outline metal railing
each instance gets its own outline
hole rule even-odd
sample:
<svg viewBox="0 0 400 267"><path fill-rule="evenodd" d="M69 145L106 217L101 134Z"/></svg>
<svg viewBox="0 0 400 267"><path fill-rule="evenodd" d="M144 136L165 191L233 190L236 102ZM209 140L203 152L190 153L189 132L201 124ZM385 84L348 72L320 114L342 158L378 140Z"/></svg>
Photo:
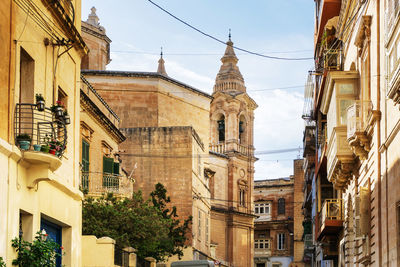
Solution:
<svg viewBox="0 0 400 267"><path fill-rule="evenodd" d="M342 199L325 199L325 200L322 206L321 215L321 225L323 225L324 224L326 220L343 220L343 208Z"/></svg>
<svg viewBox="0 0 400 267"><path fill-rule="evenodd" d="M83 191L87 191L89 193L101 194L104 193L120 193L120 184L121 176L119 175L107 173L99 172L93 172L81 171L81 179L80 186Z"/></svg>
<svg viewBox="0 0 400 267"><path fill-rule="evenodd" d="M33 145L38 145L43 146L47 145L54 148L56 150L57 156L61 157L66 147L67 141L67 132L65 123L62 118L57 118L49 108L45 107L43 111L39 111L36 104L22 103L18 103L15 108L14 123L14 134L16 145L20 135L28 135L31 139L31 143L28 149L32 151Z"/></svg>
<svg viewBox="0 0 400 267"><path fill-rule="evenodd" d="M372 102L370 101L362 101L358 100L352 105L347 108L347 139L353 137L356 132L363 132L365 129L367 125L368 116L370 112L372 109Z"/></svg>

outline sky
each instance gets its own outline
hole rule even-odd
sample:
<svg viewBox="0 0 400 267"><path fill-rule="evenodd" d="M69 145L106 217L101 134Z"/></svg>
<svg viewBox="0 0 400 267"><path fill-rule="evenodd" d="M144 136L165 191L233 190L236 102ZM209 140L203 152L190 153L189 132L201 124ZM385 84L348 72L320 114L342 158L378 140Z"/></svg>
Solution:
<svg viewBox="0 0 400 267"><path fill-rule="evenodd" d="M107 66L107 70L146 71L156 71L161 47L163 48L166 71L170 77L211 94L217 73L221 65L220 61L226 46L197 32L166 14L146 0L82 0L82 20L86 20L91 7L95 6L101 24L106 30L107 36L112 40L111 47L112 62ZM313 56L314 1L308 0L185 0L152 0L157 4L181 19L208 34L227 42L229 29L235 46L255 52L278 57L301 58ZM259 159L255 164L255 180L285 177L293 174L293 160L302 157L302 151L297 151L277 154L261 153L266 151L295 148L302 148L302 139L304 123L301 117L303 108L304 88L308 72L313 66L313 60L290 61L270 59L235 51L239 59L238 66L244 78L248 93L258 104L255 114L255 127L254 132L256 155Z"/></svg>

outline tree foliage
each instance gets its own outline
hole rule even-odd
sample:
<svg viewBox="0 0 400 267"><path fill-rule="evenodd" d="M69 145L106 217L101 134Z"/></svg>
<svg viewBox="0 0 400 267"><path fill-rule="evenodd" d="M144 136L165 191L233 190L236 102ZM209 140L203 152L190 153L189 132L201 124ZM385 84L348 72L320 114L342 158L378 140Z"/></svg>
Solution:
<svg viewBox="0 0 400 267"><path fill-rule="evenodd" d="M61 251L62 247L57 243L50 239L45 232L39 231L36 235L35 240L32 242L24 241L21 237L12 239L12 246L16 251L18 253L18 257L12 261L12 264L15 265L27 267L55 267L57 258L62 256ZM2 266L1 261L0 262L0 266Z"/></svg>
<svg viewBox="0 0 400 267"><path fill-rule="evenodd" d="M167 257L174 255L182 256L185 243L187 239L186 234L189 229L189 225L191 221L191 217L181 221L178 217L175 206L168 208L170 201L171 201L164 186L158 182L148 200L144 199L141 191L135 192L131 198L118 199L111 194L106 195L96 199L88 198L83 201L83 227L82 231L84 235L94 235L98 238L105 236L112 237L120 248L127 247L132 247L136 249L136 253L139 258L152 257L158 261L162 261Z"/></svg>

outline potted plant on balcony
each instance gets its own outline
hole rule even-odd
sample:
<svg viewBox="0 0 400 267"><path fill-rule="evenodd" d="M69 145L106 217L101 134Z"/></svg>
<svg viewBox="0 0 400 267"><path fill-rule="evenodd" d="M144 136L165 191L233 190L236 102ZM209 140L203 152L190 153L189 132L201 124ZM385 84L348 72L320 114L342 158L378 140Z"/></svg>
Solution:
<svg viewBox="0 0 400 267"><path fill-rule="evenodd" d="M52 139L49 143L50 144L50 148L49 152L54 155L59 156L60 156L61 152L63 151L65 147L64 148L63 143L56 139Z"/></svg>
<svg viewBox="0 0 400 267"><path fill-rule="evenodd" d="M41 147L43 147L39 144L34 144L33 147L34 147L34 151L41 151Z"/></svg>
<svg viewBox="0 0 400 267"><path fill-rule="evenodd" d="M30 146L31 142L31 138L28 134L24 133L23 134L19 134L16 138L16 141L19 147L23 150L28 150Z"/></svg>
<svg viewBox="0 0 400 267"><path fill-rule="evenodd" d="M43 94L36 94L35 99L36 97L36 106L39 112L40 111L44 111L45 107L45 101L42 95Z"/></svg>
<svg viewBox="0 0 400 267"><path fill-rule="evenodd" d="M50 109L51 109L51 111L56 115L54 116L58 119L61 119L64 113L63 108L64 110L64 107L61 101L56 101L56 104L55 105L53 104Z"/></svg>
<svg viewBox="0 0 400 267"><path fill-rule="evenodd" d="M64 121L64 123L67 125L71 124L70 123L70 115L69 115L67 110L65 109L63 114L64 116L63 115Z"/></svg>
<svg viewBox="0 0 400 267"><path fill-rule="evenodd" d="M50 147L47 143L43 145L42 144L40 151L45 153L49 153Z"/></svg>

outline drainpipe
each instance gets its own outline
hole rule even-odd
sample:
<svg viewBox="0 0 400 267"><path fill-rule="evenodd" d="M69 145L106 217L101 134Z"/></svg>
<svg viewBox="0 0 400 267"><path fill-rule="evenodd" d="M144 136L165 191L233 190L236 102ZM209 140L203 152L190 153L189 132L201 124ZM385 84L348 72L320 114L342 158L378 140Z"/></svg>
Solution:
<svg viewBox="0 0 400 267"><path fill-rule="evenodd" d="M381 181L382 177L381 172L381 154L379 151L381 144L381 120L380 116L377 120L377 146L378 150L377 157L377 173L378 177L377 181L378 193L378 205L380 213L378 224L378 233L379 239L378 243L379 249L379 265L382 265L382 255L383 251L382 246L382 222L383 214L382 199L381 201L382 195L382 188ZM381 73L380 68L381 59L380 58L380 1L376 1L377 25L377 110L380 111L381 109L380 105L381 97L380 92L381 88L380 83L381 83L380 74ZM387 211L387 200L386 203L386 214L388 214ZM387 179L386 181L386 189L387 187ZM387 197L387 190L386 195Z"/></svg>

